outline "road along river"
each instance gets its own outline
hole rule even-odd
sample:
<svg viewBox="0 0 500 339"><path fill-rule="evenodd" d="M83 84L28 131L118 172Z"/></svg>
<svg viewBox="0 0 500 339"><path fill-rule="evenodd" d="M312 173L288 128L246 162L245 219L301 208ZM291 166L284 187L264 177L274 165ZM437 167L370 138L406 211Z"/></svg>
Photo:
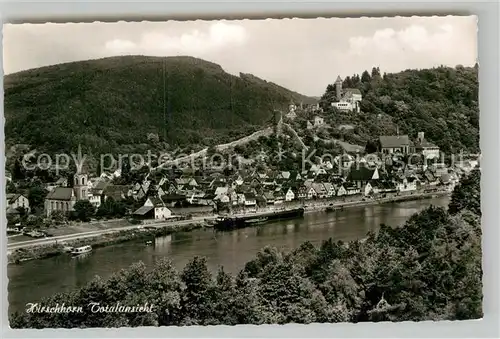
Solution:
<svg viewBox="0 0 500 339"><path fill-rule="evenodd" d="M413 214L431 205L446 207L449 201L449 195L436 198L360 207L347 208L341 211L306 213L304 218L266 223L259 227L241 229L229 232L215 233L209 229L202 229L184 233L178 233L155 239L152 246L148 246L142 241L133 241L96 249L90 255L80 258L73 258L68 255L63 255L51 258L24 262L18 265L8 265L9 284L8 289L9 311L23 310L27 302L38 302L41 298L63 291L73 290L87 283L96 275L106 278L113 273L141 260L150 268L159 257L169 257L177 268L181 269L194 256L198 255L206 257L210 269L214 271L221 265L229 272L236 273L250 260L254 258L257 251L267 245L288 249L296 248L305 241L310 241L316 245L331 237L335 240L347 241L364 238L369 231L376 231L382 223L392 226L400 226Z"/></svg>

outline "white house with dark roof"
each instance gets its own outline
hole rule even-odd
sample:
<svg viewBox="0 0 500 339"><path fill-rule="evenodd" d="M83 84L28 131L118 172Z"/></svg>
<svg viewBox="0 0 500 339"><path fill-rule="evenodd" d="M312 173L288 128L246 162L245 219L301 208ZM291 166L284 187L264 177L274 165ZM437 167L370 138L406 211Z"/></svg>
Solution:
<svg viewBox="0 0 500 339"><path fill-rule="evenodd" d="M116 201L118 201L126 199L132 191L130 186L126 185L109 185L107 186L106 186L102 193L102 197L103 197L105 201L110 198ZM100 204L100 200L99 198L99 202Z"/></svg>
<svg viewBox="0 0 500 339"><path fill-rule="evenodd" d="M396 189L401 192L416 191L417 189L417 181L416 177L411 176L409 177L398 178L396 181L395 179Z"/></svg>
<svg viewBox="0 0 500 339"><path fill-rule="evenodd" d="M143 206L136 210L133 214L134 216L139 218L146 219L164 220L171 217L172 213L170 209L166 207L165 203L161 199L149 197L145 202Z"/></svg>
<svg viewBox="0 0 500 339"><path fill-rule="evenodd" d="M266 200L267 204L274 204L275 200L274 193L271 191L265 191L263 194L263 196Z"/></svg>
<svg viewBox="0 0 500 339"><path fill-rule="evenodd" d="M255 206L256 204L256 198L255 194L251 193L244 193L244 200L245 198L244 205L247 206Z"/></svg>
<svg viewBox="0 0 500 339"><path fill-rule="evenodd" d="M335 188L333 184L328 182L324 182L323 184L325 188L327 193L327 197L334 197L336 194Z"/></svg>
<svg viewBox="0 0 500 339"><path fill-rule="evenodd" d="M317 197L317 193L312 186L312 183L304 183L304 185L299 189L304 191L304 197L309 200Z"/></svg>
<svg viewBox="0 0 500 339"><path fill-rule="evenodd" d="M90 190L92 191L94 195L101 195L106 187L109 185L109 182L104 180L98 179L100 180L91 179L93 180L89 180L89 184L87 185L89 189L90 192Z"/></svg>
<svg viewBox="0 0 500 339"><path fill-rule="evenodd" d="M320 198L325 198L328 196L328 192L324 185L321 183L312 182L311 186L314 190L316 193L316 197L322 199Z"/></svg>
<svg viewBox="0 0 500 339"><path fill-rule="evenodd" d="M288 188L287 190L286 188L285 201L291 201L295 199L295 194L292 189L293 188Z"/></svg>
<svg viewBox="0 0 500 339"><path fill-rule="evenodd" d="M20 207L24 208L29 214L30 211L29 201L28 199L25 195L21 194L15 194L11 193L6 195L6 205L7 211L13 211Z"/></svg>
<svg viewBox="0 0 500 339"><path fill-rule="evenodd" d="M55 186L66 187L68 186L68 182L67 178L63 177L62 177L58 179L55 184L57 185Z"/></svg>
<svg viewBox="0 0 500 339"><path fill-rule="evenodd" d="M176 184L179 186L189 185L190 186L198 186L198 184L196 180L194 178L190 177L183 177L175 179Z"/></svg>
<svg viewBox="0 0 500 339"><path fill-rule="evenodd" d="M245 194L243 193L237 193L237 204L242 205L246 204L245 203Z"/></svg>
<svg viewBox="0 0 500 339"><path fill-rule="evenodd" d="M279 188L277 188L273 193L273 194L275 198L275 204L281 204L285 201L286 197L286 194Z"/></svg>
<svg viewBox="0 0 500 339"><path fill-rule="evenodd" d="M343 186L345 185L340 185L338 188L336 194L337 192L336 196L342 196L347 195L347 191L345 187Z"/></svg>

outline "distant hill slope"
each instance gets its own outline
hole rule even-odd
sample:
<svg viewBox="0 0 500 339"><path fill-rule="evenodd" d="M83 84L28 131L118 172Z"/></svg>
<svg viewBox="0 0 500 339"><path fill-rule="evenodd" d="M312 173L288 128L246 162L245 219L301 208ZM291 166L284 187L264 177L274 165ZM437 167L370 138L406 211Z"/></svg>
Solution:
<svg viewBox="0 0 500 339"><path fill-rule="evenodd" d="M172 146L207 145L230 141L253 132L270 121L273 109L285 109L291 101L308 103L317 102L316 98L310 98L250 75L243 74L239 77L227 73L217 64L191 57L167 57L123 56L62 64L23 71L4 77L5 97L5 132L7 145L28 144L39 149L51 151L73 150L79 145L94 152L132 152L167 143Z"/></svg>

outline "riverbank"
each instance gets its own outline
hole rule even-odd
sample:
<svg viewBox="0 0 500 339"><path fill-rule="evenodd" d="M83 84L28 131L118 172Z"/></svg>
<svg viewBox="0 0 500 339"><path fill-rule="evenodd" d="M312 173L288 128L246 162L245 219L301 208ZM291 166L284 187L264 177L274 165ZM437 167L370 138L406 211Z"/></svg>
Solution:
<svg viewBox="0 0 500 339"><path fill-rule="evenodd" d="M321 201L317 201L304 205L305 213L308 213L324 211L331 208L336 209L340 209L344 208L366 206L391 203L396 202L411 201L427 199L452 194L448 191L437 191L433 192L415 192L390 196L382 198L364 197L360 200L346 201L339 201L338 199Z"/></svg>
<svg viewBox="0 0 500 339"><path fill-rule="evenodd" d="M167 235L178 232L188 232L192 230L207 227L211 227L202 217L196 221L181 221L184 223L151 224L151 226L128 226L123 229L110 229L103 231L95 231L71 235L65 237L60 239L46 239L38 241L29 241L25 243L10 244L15 247L8 249L8 264L12 264L19 263L24 261L48 258L63 254L65 246L76 247L90 245L95 248L107 246L133 240L150 240L156 237ZM328 209L339 209L353 207L359 207L373 205L416 200L427 199L439 196L449 195L450 191L434 191L436 192L422 193L416 192L391 196L383 198L357 197L350 201L349 200L329 199L310 201L304 207L306 213L311 213L325 211Z"/></svg>
<svg viewBox="0 0 500 339"><path fill-rule="evenodd" d="M99 276L103 279L107 279L120 270L129 268L134 263L143 262L150 271L159 258L165 257L171 260L177 271L181 272L194 256L205 257L209 271L216 275L222 265L225 272L235 275L243 269L247 262L253 260L261 249L267 245L288 251L294 250L307 241L316 246L331 238L335 242L348 242L365 238L368 232L377 232L382 223L391 227L401 226L415 213L426 209L431 205L446 208L450 200L449 195L430 199L351 208L337 213L318 212L305 214L303 218L273 222L231 232L215 232L211 229L203 228L187 232L182 232L155 238L151 245L146 244L149 239L134 240L99 248L80 259L76 259L67 254L41 260L26 261L18 265L7 265L9 304L9 313L16 311L24 312L27 302L39 302L44 298L59 292L69 292L82 286Z"/></svg>
<svg viewBox="0 0 500 339"><path fill-rule="evenodd" d="M123 230L115 232L97 235L85 238L78 238L70 240L48 244L36 245L15 249L8 256L8 264L15 264L30 260L43 259L60 255L64 253L64 247L77 247L90 245L94 248L104 247L133 240L151 240L157 237L164 236L178 232L187 232L209 226L204 222L193 222L193 223L178 225L166 225L161 227L151 228L146 228L142 227L129 230Z"/></svg>

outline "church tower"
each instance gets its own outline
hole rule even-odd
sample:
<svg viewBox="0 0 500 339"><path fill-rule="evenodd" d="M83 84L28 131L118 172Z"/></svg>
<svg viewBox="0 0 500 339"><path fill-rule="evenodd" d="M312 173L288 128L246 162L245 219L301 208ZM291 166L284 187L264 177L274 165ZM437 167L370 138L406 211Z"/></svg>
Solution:
<svg viewBox="0 0 500 339"><path fill-rule="evenodd" d="M342 79L338 76L335 82L336 94L337 100L339 100L340 102L342 91Z"/></svg>
<svg viewBox="0 0 500 339"><path fill-rule="evenodd" d="M74 182L73 187L76 198L77 201L82 200L88 200L88 178L87 174L77 172L74 176Z"/></svg>

